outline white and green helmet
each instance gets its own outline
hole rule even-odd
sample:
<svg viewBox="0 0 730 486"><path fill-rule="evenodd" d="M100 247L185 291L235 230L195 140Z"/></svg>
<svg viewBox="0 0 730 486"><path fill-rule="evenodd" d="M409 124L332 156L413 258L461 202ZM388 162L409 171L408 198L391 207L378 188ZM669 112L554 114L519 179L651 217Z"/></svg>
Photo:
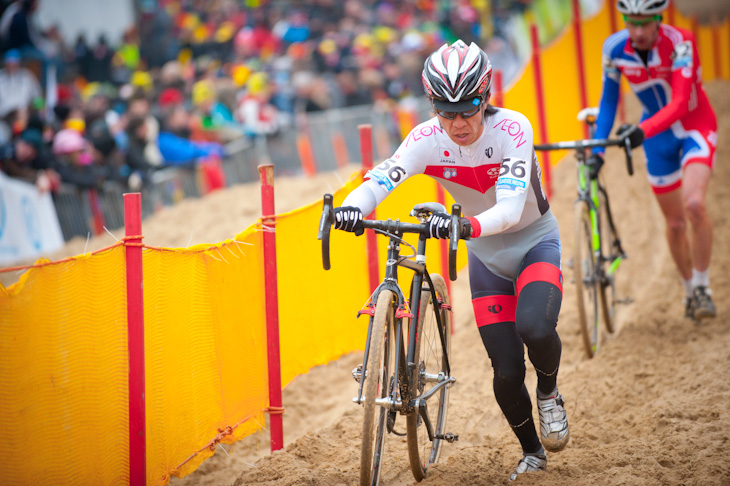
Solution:
<svg viewBox="0 0 730 486"><path fill-rule="evenodd" d="M669 0L617 0L616 6L619 12L625 15L644 15L648 16L661 14L669 5Z"/></svg>

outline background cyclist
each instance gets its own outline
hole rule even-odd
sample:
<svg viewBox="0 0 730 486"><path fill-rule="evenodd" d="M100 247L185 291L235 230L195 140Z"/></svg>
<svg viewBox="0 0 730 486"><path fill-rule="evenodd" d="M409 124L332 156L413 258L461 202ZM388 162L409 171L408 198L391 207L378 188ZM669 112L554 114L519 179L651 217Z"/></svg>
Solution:
<svg viewBox="0 0 730 486"><path fill-rule="evenodd" d="M695 40L692 32L662 23L662 12L667 8L669 0L617 0L617 8L623 16L627 28L608 37L603 46L603 89L595 138L606 138L614 122L619 94L619 78L624 75L644 107L640 124L620 126L618 134L631 137L633 145L643 144L646 156L649 181L666 221L666 235L672 256L683 280L685 292L685 316L697 319L715 317L716 311L711 296L708 277L712 243L712 223L706 208L706 193L714 163L717 140L717 124L715 114L702 86L700 63ZM597 148L588 162L597 171L602 164L602 148ZM687 235L687 219L691 224L691 237Z"/></svg>
<svg viewBox="0 0 730 486"><path fill-rule="evenodd" d="M568 444L569 432L563 397L558 393L557 378L562 345L556 329L562 298L562 281L558 224L550 209L540 184L540 168L533 146L533 129L523 114L489 105L492 69L486 53L473 43L468 46L460 40L449 46L445 44L426 60L422 75L424 88L437 116L414 128L391 157L367 173L364 182L347 196L341 207L335 209L335 227L361 234L363 214L367 215L407 178L417 174L426 174L440 183L463 208L461 236L467 239L470 283L475 320L494 370L493 388L498 404L521 444L523 455L510 479L524 472L544 470L547 464L545 449L558 452ZM531 399L524 382L526 373L523 344L527 346L529 358L537 373L537 397L542 445L533 421ZM450 215L438 212L429 218L430 236L447 239L450 234Z"/></svg>

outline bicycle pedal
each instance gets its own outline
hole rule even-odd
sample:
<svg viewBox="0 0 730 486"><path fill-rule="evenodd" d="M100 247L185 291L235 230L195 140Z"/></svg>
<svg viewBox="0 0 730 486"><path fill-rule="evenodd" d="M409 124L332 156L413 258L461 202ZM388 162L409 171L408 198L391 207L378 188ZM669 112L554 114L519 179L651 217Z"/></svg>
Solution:
<svg viewBox="0 0 730 486"><path fill-rule="evenodd" d="M352 374L353 378L357 383L361 383L362 373L362 363L352 370Z"/></svg>
<svg viewBox="0 0 730 486"><path fill-rule="evenodd" d="M444 440L450 443L451 443L455 442L459 440L459 436L456 434L450 433L447 433L443 434L438 434L434 437L437 439Z"/></svg>

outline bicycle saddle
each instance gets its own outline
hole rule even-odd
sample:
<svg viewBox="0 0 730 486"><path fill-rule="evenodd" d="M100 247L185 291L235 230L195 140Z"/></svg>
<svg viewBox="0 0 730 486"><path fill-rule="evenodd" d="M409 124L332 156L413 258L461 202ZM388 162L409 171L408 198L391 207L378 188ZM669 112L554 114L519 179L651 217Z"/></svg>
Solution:
<svg viewBox="0 0 730 486"><path fill-rule="evenodd" d="M597 118L599 111L598 107L588 107L579 111L577 117L578 121L584 121L590 117L594 120Z"/></svg>
<svg viewBox="0 0 730 486"><path fill-rule="evenodd" d="M447 213L445 206L439 203L431 202L425 203L419 203L411 210L410 215L419 218L422 216L426 217L431 214L439 212L443 213Z"/></svg>

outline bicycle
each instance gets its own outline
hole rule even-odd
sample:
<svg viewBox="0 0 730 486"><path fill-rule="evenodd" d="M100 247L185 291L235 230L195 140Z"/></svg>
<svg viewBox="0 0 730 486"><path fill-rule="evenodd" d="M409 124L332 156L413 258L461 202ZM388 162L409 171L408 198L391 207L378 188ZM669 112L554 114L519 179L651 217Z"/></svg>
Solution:
<svg viewBox="0 0 730 486"><path fill-rule="evenodd" d="M429 273L426 266L425 248L428 237L428 216L436 212L446 212L446 207L437 203L423 203L415 206L411 212L421 223L417 224L391 220L363 220L364 228L387 236L390 240L387 247L386 276L357 315L367 314L370 318L362 364L353 370L353 376L359 385L354 402L364 407L360 476L360 486L374 486L379 483L383 461L385 434L406 435L410 467L415 479L421 481L430 465L437 462L444 441L451 443L458 440L458 435L445 431L450 388L455 384L456 378L451 375L450 353L451 337L451 305L443 276ZM322 242L323 269L330 269L329 237L334 218L331 194L325 194L318 237ZM456 253L460 231L452 231L449 247L449 278L456 280ZM398 267L406 268L414 272L407 301L397 279ZM460 229L460 204L452 206L451 227ZM398 432L395 428L397 414L406 416L406 432ZM407 233L419 234L417 249L402 238ZM401 244L410 247L414 254L400 255ZM404 327L409 333L404 340ZM418 309L416 318L411 309Z"/></svg>
<svg viewBox="0 0 730 486"><path fill-rule="evenodd" d="M536 151L572 149L577 162L578 197L574 206L574 253L572 262L577 299L580 330L586 356L591 359L599 350L602 339L599 317L603 320L608 335L614 333L616 328L615 318L616 304L629 303L630 299L619 300L616 296L615 274L621 263L627 256L622 247L610 208L607 191L599 179L591 176L591 171L585 163L591 147L623 146L629 175L633 175L633 168L630 141L626 139L593 139L598 108L585 108L578 113L578 120L587 124L590 139L534 145Z"/></svg>

